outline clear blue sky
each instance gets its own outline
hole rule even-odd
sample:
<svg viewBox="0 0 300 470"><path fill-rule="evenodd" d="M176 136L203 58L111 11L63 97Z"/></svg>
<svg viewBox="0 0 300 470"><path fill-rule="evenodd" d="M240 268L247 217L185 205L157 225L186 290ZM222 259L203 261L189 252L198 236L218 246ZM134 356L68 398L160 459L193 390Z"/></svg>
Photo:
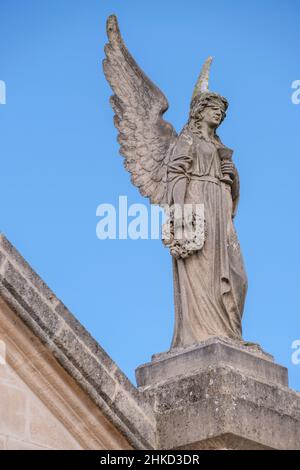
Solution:
<svg viewBox="0 0 300 470"><path fill-rule="evenodd" d="M300 167L299 140L300 107L291 103L291 83L300 78L299 53L299 33L300 4L298 0L216 0L212 2L196 0L127 0L0 0L0 79L7 83L7 104L0 106L0 153L1 163L0 228L28 261L133 381L135 367L149 360L152 354L169 349L173 326L173 302L171 260L160 241L101 241L96 238L96 207L102 202L117 203L119 195L127 195L130 203L143 202L142 198L131 183L120 158L108 100L111 93L102 72L103 47L106 41L105 24L108 14L117 13L125 41L137 61L168 97L170 105L167 117L179 131L186 119L192 90L203 60L210 54L215 57L212 73L211 88L227 97L230 103L227 119L220 131L224 143L235 150L235 161L241 175L242 195L236 223L249 278L249 289L243 323L245 339L258 342L280 362L289 368L291 385L300 390L300 367L291 363L291 343L300 337L300 258L299 183Z"/></svg>

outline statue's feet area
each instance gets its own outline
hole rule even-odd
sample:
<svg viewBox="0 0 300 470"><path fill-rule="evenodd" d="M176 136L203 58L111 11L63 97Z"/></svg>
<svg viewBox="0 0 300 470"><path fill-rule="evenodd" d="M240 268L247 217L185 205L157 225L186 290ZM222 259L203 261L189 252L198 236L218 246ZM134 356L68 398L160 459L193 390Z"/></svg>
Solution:
<svg viewBox="0 0 300 470"><path fill-rule="evenodd" d="M257 354L264 357L265 359L270 361L274 361L274 357L268 353L263 350L261 346L257 343L246 341L242 339L231 338L218 336L212 336L201 342L176 348L171 348L169 351L155 354L152 357L152 361L169 358L169 357L181 354L200 348L204 347L217 342L230 345L234 347L240 348L244 350L253 354Z"/></svg>

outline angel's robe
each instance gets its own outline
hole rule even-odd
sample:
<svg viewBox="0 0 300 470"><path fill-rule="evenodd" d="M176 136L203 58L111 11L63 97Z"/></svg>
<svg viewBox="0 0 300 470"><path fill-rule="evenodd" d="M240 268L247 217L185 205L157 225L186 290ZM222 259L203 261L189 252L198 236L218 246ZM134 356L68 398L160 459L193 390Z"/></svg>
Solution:
<svg viewBox="0 0 300 470"><path fill-rule="evenodd" d="M186 178L186 188L184 196L184 203L191 204L199 203L204 205L204 213L206 228L206 237L203 248L185 259L173 259L174 289L175 317L175 324L172 347L185 347L200 342L214 336L241 340L242 331L241 322L247 288L247 279L239 244L233 222L233 214L238 196L238 174L235 175L233 187L221 181L222 176L220 159L217 150L217 144L207 141L186 127L178 138L170 159L168 170L168 186L169 204L174 203L174 188L180 179Z"/></svg>

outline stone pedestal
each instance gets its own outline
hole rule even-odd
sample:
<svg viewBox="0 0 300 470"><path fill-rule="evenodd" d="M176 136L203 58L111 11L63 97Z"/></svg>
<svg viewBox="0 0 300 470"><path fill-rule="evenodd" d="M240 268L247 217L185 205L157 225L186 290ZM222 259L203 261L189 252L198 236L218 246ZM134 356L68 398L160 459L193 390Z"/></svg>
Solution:
<svg viewBox="0 0 300 470"><path fill-rule="evenodd" d="M288 378L287 369L274 363L273 357L263 352L258 345L231 342L220 338L213 338L193 347L175 350L153 356L152 362L141 366L136 371L137 382L141 392L154 409L157 422L157 448L162 449L300 449L300 394L288 388Z"/></svg>

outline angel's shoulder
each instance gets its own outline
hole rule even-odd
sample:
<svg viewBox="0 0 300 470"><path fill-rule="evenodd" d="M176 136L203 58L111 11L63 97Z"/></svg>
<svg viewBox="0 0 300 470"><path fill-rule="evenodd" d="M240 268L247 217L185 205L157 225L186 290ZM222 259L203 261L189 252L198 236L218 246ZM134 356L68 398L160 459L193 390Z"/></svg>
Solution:
<svg viewBox="0 0 300 470"><path fill-rule="evenodd" d="M191 131L189 130L188 126L185 126L182 130L177 139L177 144L181 146L190 147L192 147L194 143L193 135Z"/></svg>

